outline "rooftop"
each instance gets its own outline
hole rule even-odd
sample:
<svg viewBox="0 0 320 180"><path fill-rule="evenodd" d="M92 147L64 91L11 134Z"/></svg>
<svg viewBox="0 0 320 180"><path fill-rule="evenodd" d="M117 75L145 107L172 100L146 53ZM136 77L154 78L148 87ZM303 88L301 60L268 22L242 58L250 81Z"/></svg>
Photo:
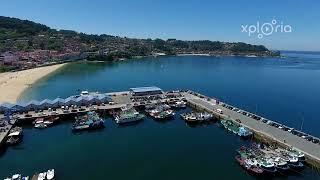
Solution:
<svg viewBox="0 0 320 180"><path fill-rule="evenodd" d="M151 87L144 87L130 88L131 91L135 93L148 92L157 91L161 91L163 90L159 88L154 86L149 86Z"/></svg>

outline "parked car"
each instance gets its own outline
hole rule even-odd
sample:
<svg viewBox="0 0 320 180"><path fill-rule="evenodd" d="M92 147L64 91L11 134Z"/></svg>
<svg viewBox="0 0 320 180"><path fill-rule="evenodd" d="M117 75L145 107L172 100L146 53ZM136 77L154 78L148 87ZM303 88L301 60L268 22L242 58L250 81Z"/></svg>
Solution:
<svg viewBox="0 0 320 180"><path fill-rule="evenodd" d="M315 143L319 143L319 139L313 139L312 142Z"/></svg>

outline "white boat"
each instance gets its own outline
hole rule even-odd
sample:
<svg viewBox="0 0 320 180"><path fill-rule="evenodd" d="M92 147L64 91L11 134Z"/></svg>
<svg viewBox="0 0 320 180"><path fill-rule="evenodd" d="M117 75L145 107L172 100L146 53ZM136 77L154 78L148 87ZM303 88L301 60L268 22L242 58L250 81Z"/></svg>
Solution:
<svg viewBox="0 0 320 180"><path fill-rule="evenodd" d="M45 180L46 178L46 172L42 172L44 173L39 173L38 178L38 180Z"/></svg>
<svg viewBox="0 0 320 180"><path fill-rule="evenodd" d="M15 145L19 143L20 142L21 142L23 134L22 136L22 128L20 127L14 127L16 128L12 128L9 132L9 133L6 143L9 145Z"/></svg>
<svg viewBox="0 0 320 180"><path fill-rule="evenodd" d="M34 122L33 120L33 124L36 124L43 123L44 119L45 118L37 118Z"/></svg>
<svg viewBox="0 0 320 180"><path fill-rule="evenodd" d="M34 125L35 128L44 129L42 128L47 128L47 125L43 123L38 123Z"/></svg>
<svg viewBox="0 0 320 180"><path fill-rule="evenodd" d="M297 157L299 160L300 161L305 161L305 157L304 153L301 152L292 148L291 148L287 150L291 156Z"/></svg>
<svg viewBox="0 0 320 180"><path fill-rule="evenodd" d="M47 180L53 180L55 175L55 173L54 169L50 169L49 171L48 169L46 176Z"/></svg>
<svg viewBox="0 0 320 180"><path fill-rule="evenodd" d="M187 104L185 101L177 101L175 102L169 105L171 105L171 107L176 108L185 108Z"/></svg>
<svg viewBox="0 0 320 180"><path fill-rule="evenodd" d="M54 123L51 121L44 121L43 123L48 126L52 125Z"/></svg>
<svg viewBox="0 0 320 180"><path fill-rule="evenodd" d="M14 175L13 175L11 179L14 180L20 180L21 178L21 174L16 174Z"/></svg>

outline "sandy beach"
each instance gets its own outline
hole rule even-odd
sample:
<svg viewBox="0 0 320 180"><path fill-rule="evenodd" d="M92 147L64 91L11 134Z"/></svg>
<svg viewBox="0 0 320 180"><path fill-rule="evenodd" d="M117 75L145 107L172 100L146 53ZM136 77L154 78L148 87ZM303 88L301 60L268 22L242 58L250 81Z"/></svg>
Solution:
<svg viewBox="0 0 320 180"><path fill-rule="evenodd" d="M0 73L0 87L1 91L0 96L0 103L8 102L11 103L15 103L18 99L21 93L27 88L41 78L46 76L60 68L66 64L58 64L56 65L42 67L26 70L15 72Z"/></svg>

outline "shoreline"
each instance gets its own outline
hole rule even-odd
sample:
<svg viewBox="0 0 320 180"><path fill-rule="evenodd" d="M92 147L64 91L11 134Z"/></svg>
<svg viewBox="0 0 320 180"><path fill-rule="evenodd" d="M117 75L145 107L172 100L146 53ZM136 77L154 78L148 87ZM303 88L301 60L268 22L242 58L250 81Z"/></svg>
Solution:
<svg viewBox="0 0 320 180"><path fill-rule="evenodd" d="M67 64L68 63L64 63L62 64L55 64L55 65L39 67L31 69L21 71L0 73L0 87L1 91L0 98L0 104L3 103L16 103L22 93L29 87L37 81L44 77L45 77L59 69Z"/></svg>

